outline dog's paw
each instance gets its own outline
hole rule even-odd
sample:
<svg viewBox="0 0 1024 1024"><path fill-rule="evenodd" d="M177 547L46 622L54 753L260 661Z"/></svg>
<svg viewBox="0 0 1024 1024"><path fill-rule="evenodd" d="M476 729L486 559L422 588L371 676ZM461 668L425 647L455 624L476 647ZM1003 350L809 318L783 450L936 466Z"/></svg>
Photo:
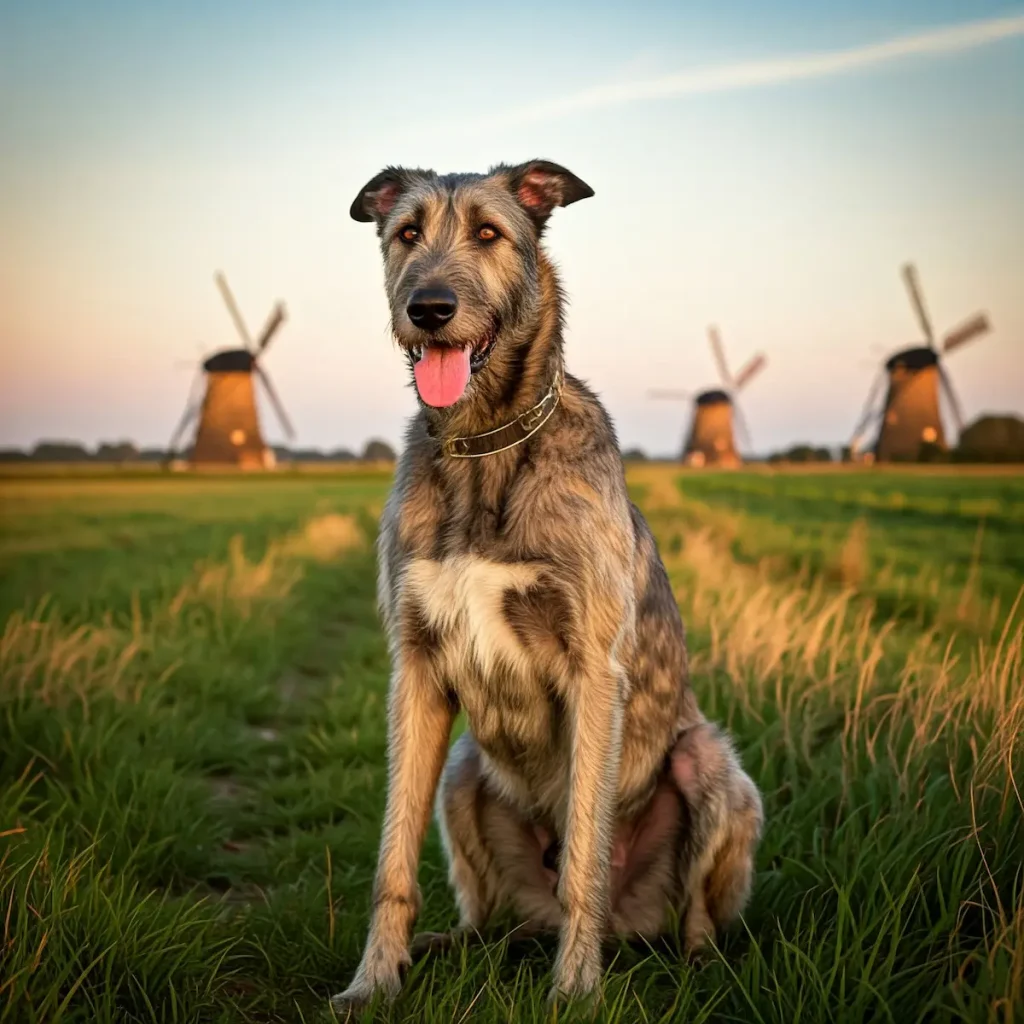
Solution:
<svg viewBox="0 0 1024 1024"><path fill-rule="evenodd" d="M593 1019L597 1016L601 1006L601 1001L598 989L594 989L572 993L566 991L556 984L549 991L547 1000L549 1010L552 1014L552 1020L567 1021Z"/></svg>
<svg viewBox="0 0 1024 1024"><path fill-rule="evenodd" d="M550 1005L567 1005L585 1012L596 1008L599 1002L601 974L601 964L599 956L575 956L560 957L554 971L554 984L549 994L548 1000Z"/></svg>
<svg viewBox="0 0 1024 1024"><path fill-rule="evenodd" d="M342 1021L354 1020L379 997L391 1002L399 993L402 981L400 967L396 966L393 970L379 970L374 972L372 976L367 972L360 971L345 991L331 997L330 1006Z"/></svg>

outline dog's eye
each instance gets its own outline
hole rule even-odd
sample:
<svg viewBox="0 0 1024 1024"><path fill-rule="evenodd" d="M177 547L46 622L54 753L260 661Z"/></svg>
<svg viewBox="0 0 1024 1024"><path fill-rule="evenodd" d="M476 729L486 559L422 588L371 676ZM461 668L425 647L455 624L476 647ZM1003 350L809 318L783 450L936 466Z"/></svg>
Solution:
<svg viewBox="0 0 1024 1024"><path fill-rule="evenodd" d="M398 238L402 241L408 244L412 244L420 237L420 229L414 225L407 225L398 231Z"/></svg>
<svg viewBox="0 0 1024 1024"><path fill-rule="evenodd" d="M496 228L489 224L483 224L476 232L478 239L485 242L492 242L501 236Z"/></svg>

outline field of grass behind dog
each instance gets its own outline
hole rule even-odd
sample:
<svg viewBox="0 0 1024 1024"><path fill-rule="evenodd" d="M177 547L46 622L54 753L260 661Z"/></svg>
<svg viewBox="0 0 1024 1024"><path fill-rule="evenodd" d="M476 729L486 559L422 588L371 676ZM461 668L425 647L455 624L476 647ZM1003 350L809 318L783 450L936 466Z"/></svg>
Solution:
<svg viewBox="0 0 1024 1024"><path fill-rule="evenodd" d="M330 1020L325 1000L349 980L364 939L384 794L387 651L375 617L372 539L390 479L382 471L242 477L39 475L0 484L0 1022L259 1022ZM611 948L600 1019L611 1021L1011 1021L1024 1003L1024 476L1009 474L802 472L681 473L672 467L638 465L630 469L630 487L652 523L689 629L694 684L705 712L732 729L745 765L764 793L767 824L752 903L743 923L698 963L684 963L675 942ZM516 942L512 922L501 921L486 946L464 948L415 964L400 1000L381 1019L416 1022L543 1020L554 942ZM447 928L456 917L434 831L422 858L423 928Z"/></svg>

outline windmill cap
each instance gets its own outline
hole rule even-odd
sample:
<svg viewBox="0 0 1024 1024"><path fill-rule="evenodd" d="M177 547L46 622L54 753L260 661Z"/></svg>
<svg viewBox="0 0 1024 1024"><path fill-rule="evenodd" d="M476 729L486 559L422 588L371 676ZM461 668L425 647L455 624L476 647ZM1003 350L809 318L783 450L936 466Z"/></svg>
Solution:
<svg viewBox="0 0 1024 1024"><path fill-rule="evenodd" d="M244 349L233 349L218 352L206 359L203 364L203 369L208 372L251 372L254 361L252 353Z"/></svg>
<svg viewBox="0 0 1024 1024"><path fill-rule="evenodd" d="M698 394L695 400L697 405L703 406L723 403L727 404L731 402L731 398L724 390L718 389L709 389Z"/></svg>
<svg viewBox="0 0 1024 1024"><path fill-rule="evenodd" d="M899 367L912 370L918 370L937 365L938 361L938 355L936 351L928 347L920 346L906 349L895 353L885 363L886 370L890 372Z"/></svg>

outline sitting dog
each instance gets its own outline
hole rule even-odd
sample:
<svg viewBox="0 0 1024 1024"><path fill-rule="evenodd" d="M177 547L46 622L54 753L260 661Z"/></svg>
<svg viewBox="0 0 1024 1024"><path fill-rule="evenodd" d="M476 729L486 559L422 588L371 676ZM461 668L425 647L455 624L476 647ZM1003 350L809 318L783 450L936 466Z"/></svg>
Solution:
<svg viewBox="0 0 1024 1024"><path fill-rule="evenodd" d="M388 705L389 782L368 940L354 979L333 1005L344 1010L398 991L419 906L418 862L434 799L463 930L481 929L495 909L508 906L530 926L559 931L553 996L591 995L600 981L602 940L609 934L656 936L677 916L693 949L737 916L749 896L762 818L761 798L722 732L703 718L689 685L684 627L650 529L628 496L614 429L597 397L563 368L563 301L555 271L540 242L552 210L594 195L592 189L562 166L540 160L479 175L387 168L366 184L350 208L356 221L375 222L382 251L393 332L409 363L419 400L380 525L378 597L393 662ZM450 730L461 708L469 728L449 750Z"/></svg>

